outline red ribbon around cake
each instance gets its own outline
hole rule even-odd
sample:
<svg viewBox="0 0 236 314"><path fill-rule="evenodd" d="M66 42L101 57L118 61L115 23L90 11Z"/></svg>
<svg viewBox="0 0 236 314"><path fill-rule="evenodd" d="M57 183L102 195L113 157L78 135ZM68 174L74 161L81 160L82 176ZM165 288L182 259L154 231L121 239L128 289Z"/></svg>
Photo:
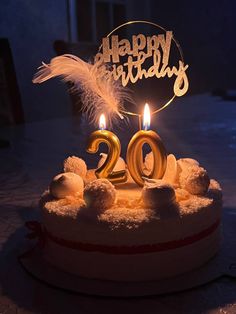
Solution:
<svg viewBox="0 0 236 314"><path fill-rule="evenodd" d="M61 246L72 249L89 252L99 252L109 254L115 254L119 255L124 254L128 255L136 254L151 253L172 250L170 249L175 249L192 244L208 236L216 230L220 223L220 220L218 220L209 227L198 233L188 237L182 239L171 241L153 244L147 244L135 246L112 246L96 244L86 243L71 241L66 240L55 236L49 232L42 226L40 222L36 221L30 221L26 222L26 227L32 232L26 236L29 238L32 239L38 238L38 245L42 248L46 244L47 240L49 240Z"/></svg>

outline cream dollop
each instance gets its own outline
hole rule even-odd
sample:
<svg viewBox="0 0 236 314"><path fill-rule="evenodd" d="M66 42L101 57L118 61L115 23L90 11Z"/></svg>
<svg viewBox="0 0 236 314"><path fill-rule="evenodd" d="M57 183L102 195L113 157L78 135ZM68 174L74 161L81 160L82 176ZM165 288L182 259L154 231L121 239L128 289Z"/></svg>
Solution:
<svg viewBox="0 0 236 314"><path fill-rule="evenodd" d="M162 180L156 180L150 179L152 180L145 181L145 184L142 191L142 196L144 204L146 207L154 209L158 209L170 206L174 204L176 200L174 188L169 184L165 182Z"/></svg>
<svg viewBox="0 0 236 314"><path fill-rule="evenodd" d="M152 171L154 162L153 152L151 151L150 153L146 154L144 161L144 170L148 173L150 173Z"/></svg>
<svg viewBox="0 0 236 314"><path fill-rule="evenodd" d="M188 167L193 166L199 166L199 164L197 160L190 158L181 158L177 160L176 178L176 187L179 187L180 189L180 176L181 172L187 169Z"/></svg>
<svg viewBox="0 0 236 314"><path fill-rule="evenodd" d="M87 173L87 166L84 160L80 158L75 156L71 156L64 160L64 172L70 172L75 173L79 175L83 178L85 178Z"/></svg>
<svg viewBox="0 0 236 314"><path fill-rule="evenodd" d="M177 180L177 162L175 156L173 154L169 154L167 157L167 163L166 170L162 179L162 180L171 184L171 185L175 185Z"/></svg>
<svg viewBox="0 0 236 314"><path fill-rule="evenodd" d="M179 180L180 184L181 187L186 190L190 193L194 195L205 195L208 189L210 182L210 180L206 170L203 168L196 165L192 165L184 169L180 174Z"/></svg>
<svg viewBox="0 0 236 314"><path fill-rule="evenodd" d="M165 172L163 176L162 180L171 184L171 185L175 185L177 181L177 162L175 157L173 154L169 154L167 157L167 164ZM148 174L152 171L154 161L153 152L149 152L145 157L144 164L144 172Z"/></svg>
<svg viewBox="0 0 236 314"><path fill-rule="evenodd" d="M86 203L87 207L89 207L95 209L100 212L111 207L115 201L116 197L116 192L115 188L112 184L111 182L106 179L98 179L89 183L85 186L84 193L84 199Z"/></svg>
<svg viewBox="0 0 236 314"><path fill-rule="evenodd" d="M118 171L125 170L126 168L126 164L123 158L121 157L120 156L113 170L114 171ZM107 157L107 155L108 154L102 153L100 154L101 158L98 163L97 168L101 167L104 163Z"/></svg>
<svg viewBox="0 0 236 314"><path fill-rule="evenodd" d="M66 173L62 173L54 177L49 187L50 194L54 197L58 199L61 199L70 196L81 197L83 196L83 192L84 184L83 179L78 175L74 173L68 172Z"/></svg>

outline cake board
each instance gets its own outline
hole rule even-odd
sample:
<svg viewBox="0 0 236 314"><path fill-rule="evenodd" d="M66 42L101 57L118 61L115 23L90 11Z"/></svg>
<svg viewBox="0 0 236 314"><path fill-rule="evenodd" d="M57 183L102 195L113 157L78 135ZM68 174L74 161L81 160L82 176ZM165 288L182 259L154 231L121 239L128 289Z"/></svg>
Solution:
<svg viewBox="0 0 236 314"><path fill-rule="evenodd" d="M217 279L224 275L229 276L236 277L236 250L232 250L236 245L236 212L233 210L225 210L223 218L223 239L222 248L214 258L200 268L176 277L156 281L138 282L119 282L87 279L70 274L57 269L49 264L43 259L41 250L38 246L28 254L24 255L19 258L21 264L26 271L35 278L53 287L72 292L98 296L117 297L135 297L155 295L160 295L188 290L205 284Z"/></svg>

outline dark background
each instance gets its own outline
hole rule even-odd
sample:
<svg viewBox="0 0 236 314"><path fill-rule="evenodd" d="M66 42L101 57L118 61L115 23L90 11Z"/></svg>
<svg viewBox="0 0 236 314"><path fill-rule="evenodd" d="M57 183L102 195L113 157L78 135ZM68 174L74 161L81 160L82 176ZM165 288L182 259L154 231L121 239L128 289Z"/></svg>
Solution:
<svg viewBox="0 0 236 314"><path fill-rule="evenodd" d="M145 1L137 0L121 1L61 0L40 1L22 0L0 0L0 38L5 40L0 49L0 91L1 95L0 110L0 124L28 122L68 116L72 114L74 110L71 99L66 91L66 86L57 79L52 80L41 85L32 85L32 76L42 61L49 62L52 57L65 52L71 52L85 58L95 52L102 36L104 36L116 26L125 21L137 19L152 21L161 25L169 30L173 30L175 36L180 43L184 52L185 62L190 65L188 73L190 83L189 94L235 89L235 61L236 43L235 38L236 16L236 4L235 0L181 1L157 1L153 0ZM12 57L10 61L5 58L10 53ZM5 74L11 72L10 78ZM9 63L15 66L9 68Z"/></svg>

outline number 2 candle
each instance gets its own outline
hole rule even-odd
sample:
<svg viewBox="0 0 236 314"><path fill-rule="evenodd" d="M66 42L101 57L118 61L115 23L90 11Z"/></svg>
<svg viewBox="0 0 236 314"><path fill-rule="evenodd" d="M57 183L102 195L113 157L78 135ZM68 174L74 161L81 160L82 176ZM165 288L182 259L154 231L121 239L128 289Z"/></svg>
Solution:
<svg viewBox="0 0 236 314"><path fill-rule="evenodd" d="M125 182L127 179L127 170L113 171L113 170L120 156L121 148L120 142L117 136L113 132L106 130L106 119L103 113L100 117L99 126L100 130L98 130L92 133L89 138L87 148L87 152L91 153L95 153L98 151L100 143L106 143L108 147L108 152L107 157L104 163L95 172L97 178L106 178L113 183L116 184Z"/></svg>

